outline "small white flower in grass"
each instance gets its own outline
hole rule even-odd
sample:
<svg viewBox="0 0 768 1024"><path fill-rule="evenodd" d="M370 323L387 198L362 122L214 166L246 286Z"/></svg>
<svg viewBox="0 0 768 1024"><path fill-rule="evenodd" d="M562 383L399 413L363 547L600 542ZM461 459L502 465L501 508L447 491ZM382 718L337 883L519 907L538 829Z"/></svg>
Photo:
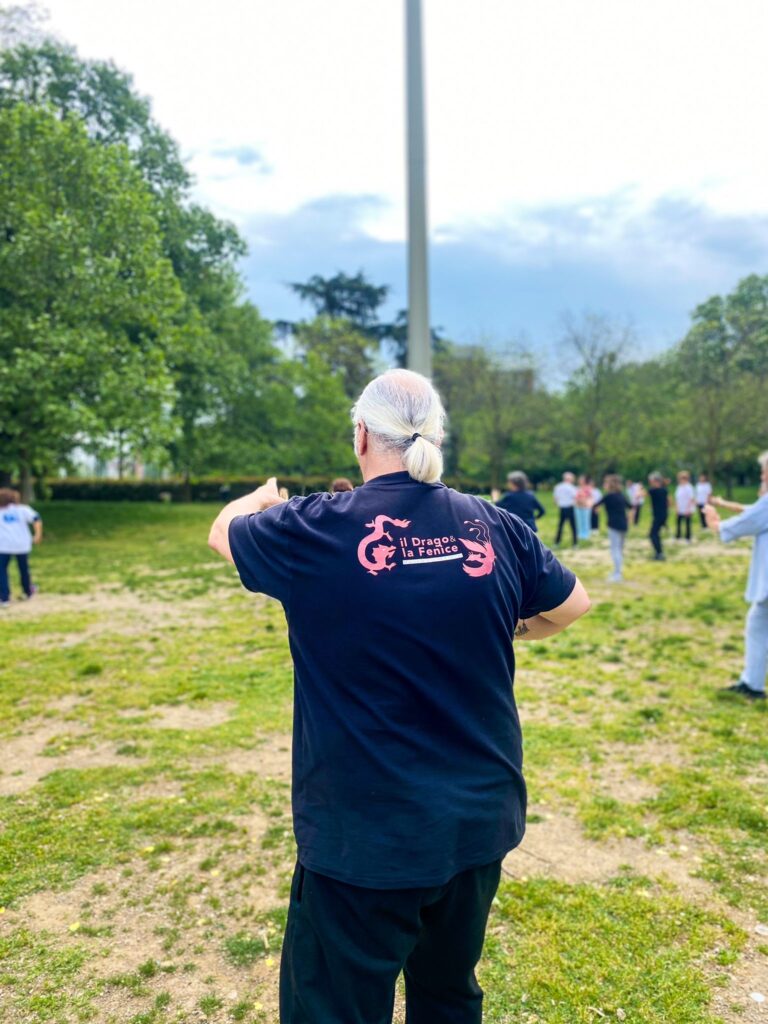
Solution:
<svg viewBox="0 0 768 1024"><path fill-rule="evenodd" d="M766 996L759 992L754 992L750 994L750 998L756 1003L761 1004L765 1002Z"/></svg>
<svg viewBox="0 0 768 1024"><path fill-rule="evenodd" d="M618 1020L624 1021L626 1019L626 1015L625 1011L621 1008L617 1008L616 1012L616 1016Z"/></svg>

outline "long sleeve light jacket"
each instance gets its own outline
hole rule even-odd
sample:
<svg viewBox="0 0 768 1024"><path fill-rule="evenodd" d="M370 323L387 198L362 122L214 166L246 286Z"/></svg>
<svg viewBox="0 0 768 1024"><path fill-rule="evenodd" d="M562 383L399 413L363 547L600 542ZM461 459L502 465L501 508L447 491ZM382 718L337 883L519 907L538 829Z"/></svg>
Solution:
<svg viewBox="0 0 768 1024"><path fill-rule="evenodd" d="M745 599L750 602L762 602L768 600L768 493L738 515L722 522L720 529L721 539L726 543L742 537L755 536Z"/></svg>

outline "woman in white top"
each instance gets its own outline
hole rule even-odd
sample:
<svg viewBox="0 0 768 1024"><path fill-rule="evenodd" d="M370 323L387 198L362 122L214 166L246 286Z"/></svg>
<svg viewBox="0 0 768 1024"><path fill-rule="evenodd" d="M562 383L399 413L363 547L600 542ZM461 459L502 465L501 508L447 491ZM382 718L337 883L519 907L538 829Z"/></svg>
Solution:
<svg viewBox="0 0 768 1024"><path fill-rule="evenodd" d="M681 540L684 529L687 543L691 543L691 521L695 506L695 499L694 490L691 484L691 474L687 471L682 471L677 474L678 485L675 491L675 499L677 514L676 540Z"/></svg>
<svg viewBox="0 0 768 1024"><path fill-rule="evenodd" d="M21 504L18 492L9 488L1 488L0 493L0 606L8 606L10 599L10 591L8 575L9 564L12 557L16 557L18 565L22 589L27 598L32 597L36 589L31 582L28 559L33 543L39 543L42 538L42 522L37 512L29 506Z"/></svg>

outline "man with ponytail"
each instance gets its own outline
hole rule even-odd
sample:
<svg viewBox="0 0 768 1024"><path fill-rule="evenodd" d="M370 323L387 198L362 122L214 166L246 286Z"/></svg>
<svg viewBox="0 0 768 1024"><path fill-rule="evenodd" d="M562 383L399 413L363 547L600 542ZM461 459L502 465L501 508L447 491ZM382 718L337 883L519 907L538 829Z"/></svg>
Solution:
<svg viewBox="0 0 768 1024"><path fill-rule="evenodd" d="M280 1015L281 1024L390 1024L397 979L404 972L408 1024L480 1024L483 994L474 976L503 859L523 838L526 802L520 729L514 698L514 639L544 639L566 628L590 607L584 588L517 516L441 484L444 413L439 396L427 378L403 369L383 373L367 385L353 408L354 448L365 483L354 491L281 500L275 479L224 508L211 527L209 545L235 565L245 588L279 599L285 609L294 664L293 815L298 851L281 962Z"/></svg>

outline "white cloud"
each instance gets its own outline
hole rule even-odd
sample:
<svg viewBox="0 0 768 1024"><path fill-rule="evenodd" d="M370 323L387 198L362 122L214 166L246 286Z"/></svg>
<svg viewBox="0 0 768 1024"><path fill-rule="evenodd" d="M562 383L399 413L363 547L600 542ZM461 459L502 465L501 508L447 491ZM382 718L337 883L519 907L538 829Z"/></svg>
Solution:
<svg viewBox="0 0 768 1024"><path fill-rule="evenodd" d="M507 209L607 195L629 186L648 203L673 191L730 214L767 210L768 135L764 131L764 44L768 34L768 5L762 0L613 0L515 0L425 0L431 220L434 225L502 216ZM91 57L110 57L135 74L138 88L152 95L158 118L180 140L199 179L200 196L238 220L259 212L286 212L322 195L372 193L387 196L391 208L370 225L379 238L401 238L404 230L402 34L401 0L278 0L220 0L215 4L185 0L48 0L54 26ZM274 172L266 179L236 167L225 181L212 170L209 156L217 141L220 147L257 149Z"/></svg>

